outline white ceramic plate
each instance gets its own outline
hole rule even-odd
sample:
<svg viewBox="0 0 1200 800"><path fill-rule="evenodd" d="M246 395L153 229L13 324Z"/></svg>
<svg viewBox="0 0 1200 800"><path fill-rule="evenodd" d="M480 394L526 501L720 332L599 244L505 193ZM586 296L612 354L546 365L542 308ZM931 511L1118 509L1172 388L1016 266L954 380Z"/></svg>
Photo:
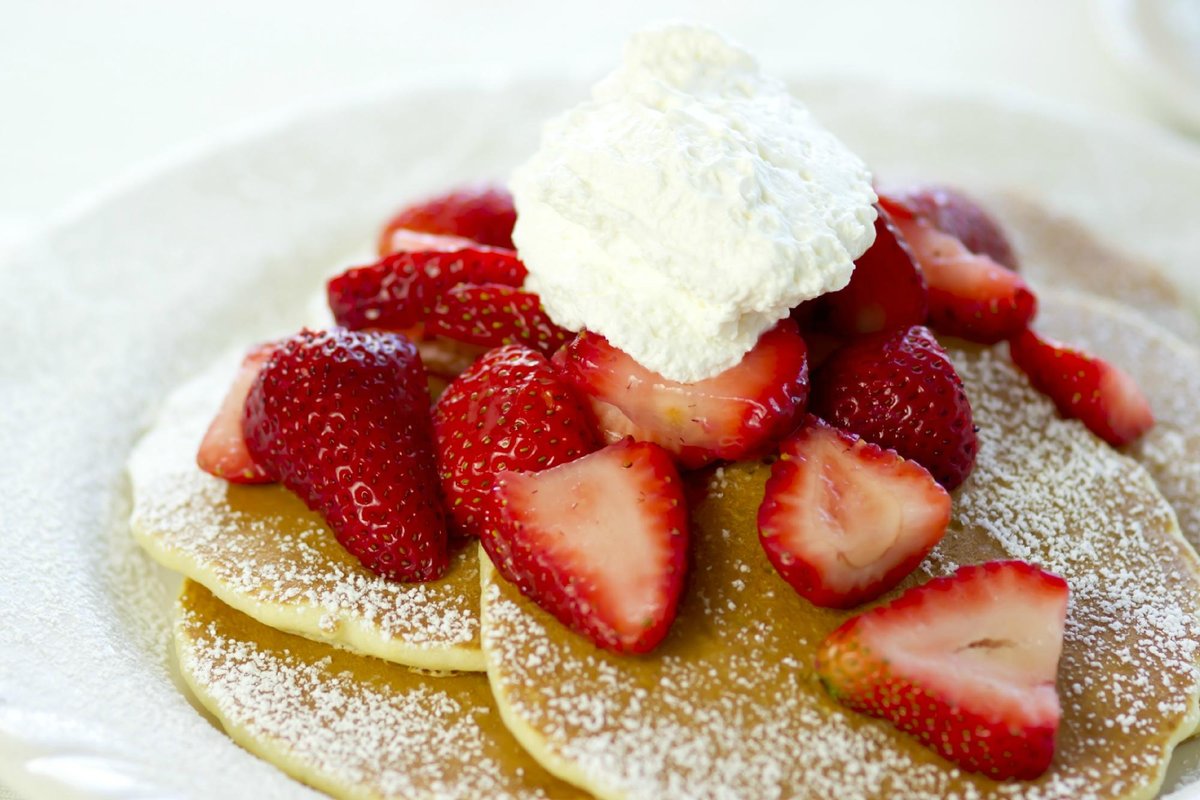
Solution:
<svg viewBox="0 0 1200 800"><path fill-rule="evenodd" d="M105 193L32 241L0 268L0 454L0 779L29 797L300 797L312 793L235 746L193 709L174 681L168 653L169 598L166 581L131 544L125 520L128 502L122 462L169 390L225 349L296 325L323 275L345 254L366 244L389 211L403 200L467 179L502 176L534 146L539 121L583 94L580 86L525 84L497 89L443 89L372 97L318 109L206 145ZM1049 109L1007 100L921 95L845 82L797 84L797 91L887 178L940 178L974 188L1016 188L1084 221L1129 251L1159 261L1189 287L1200 288L1193 262L1200 251L1200 153L1155 131L1062 116ZM1200 765L1200 752L1176 760Z"/></svg>

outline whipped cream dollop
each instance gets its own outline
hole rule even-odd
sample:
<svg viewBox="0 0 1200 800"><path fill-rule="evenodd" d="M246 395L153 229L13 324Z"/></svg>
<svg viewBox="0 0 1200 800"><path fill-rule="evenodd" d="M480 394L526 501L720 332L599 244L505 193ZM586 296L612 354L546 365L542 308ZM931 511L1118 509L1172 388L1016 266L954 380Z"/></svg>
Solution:
<svg viewBox="0 0 1200 800"><path fill-rule="evenodd" d="M589 99L545 124L539 151L515 171L510 184L518 213L513 239L529 272L526 287L538 293L549 316L564 328L597 332L646 367L676 381L700 381L735 365L764 332L802 301L842 288L850 279L854 262L874 241L875 197L868 168L775 79L764 75L753 57L712 30L691 26L669 26L633 35L618 69L595 86Z"/></svg>

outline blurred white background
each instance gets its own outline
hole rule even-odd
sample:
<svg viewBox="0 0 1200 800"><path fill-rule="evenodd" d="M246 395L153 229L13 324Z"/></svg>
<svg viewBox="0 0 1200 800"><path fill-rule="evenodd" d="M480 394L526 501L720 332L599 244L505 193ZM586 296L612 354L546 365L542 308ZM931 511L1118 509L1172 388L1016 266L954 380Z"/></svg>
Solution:
<svg viewBox="0 0 1200 800"><path fill-rule="evenodd" d="M205 3L172 3L159 0L3 0L0 13L0 238L13 238L83 192L107 182L139 162L230 125L294 105L386 83L491 80L528 75L595 75L613 65L626 33L652 21L681 17L710 23L742 40L776 73L857 73L895 81L1033 93L1066 105L1155 121L1167 121L1150 92L1115 61L1102 35L1101 8L1128 5L1117 0L867 0L767 2L660 2L612 0L602 3L519 0L502 3L462 0L318 2L314 0L211 0Z"/></svg>
<svg viewBox="0 0 1200 800"><path fill-rule="evenodd" d="M209 0L200 4L153 0L0 0L0 246L35 229L58 210L144 161L235 124L295 106L385 84L496 80L526 76L594 77L615 64L624 36L647 23L680 17L710 23L744 42L778 75L848 73L896 82L1037 95L1054 103L1147 125L1174 125L1182 116L1138 57L1142 16L1155 9L1189 9L1200 41L1200 0L793 0L786 2L701 0L697 2L514 0L507 2L369 0ZM1182 60L1200 54L1184 46ZM1189 23L1166 28L1186 31Z"/></svg>

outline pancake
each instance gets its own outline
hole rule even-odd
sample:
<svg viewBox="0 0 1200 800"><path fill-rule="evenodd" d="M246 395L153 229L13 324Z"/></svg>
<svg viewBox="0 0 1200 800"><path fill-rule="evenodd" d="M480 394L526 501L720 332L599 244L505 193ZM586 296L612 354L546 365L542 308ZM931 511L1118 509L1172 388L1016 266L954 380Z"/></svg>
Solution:
<svg viewBox="0 0 1200 800"><path fill-rule="evenodd" d="M201 703L213 713L236 742L302 781L338 797L373 798L553 798L584 797L581 792L544 772L502 726L483 674L434 677L273 630L228 607L197 583L184 581L174 639L183 676Z"/></svg>
<svg viewBox="0 0 1200 800"><path fill-rule="evenodd" d="M206 586L229 605L272 627L407 665L436 670L483 670L479 643L479 565L471 547L457 553L447 574L439 580L420 584L395 583L370 573L338 543L320 516L281 485L238 486L203 473L195 464L196 449L235 372L236 361L225 362L178 390L167 402L158 424L138 444L128 464L135 498L131 524L137 542L160 563Z"/></svg>
<svg viewBox="0 0 1200 800"><path fill-rule="evenodd" d="M1038 327L1051 336L1082 346L1125 370L1135 379L1149 400L1157 422L1153 429L1124 451L1149 470L1165 498L1174 506L1183 534L1193 546L1200 547L1200 404L1200 350L1127 308L1116 303L1082 293L1058 291L1042 293Z"/></svg>
<svg viewBox="0 0 1200 800"><path fill-rule="evenodd" d="M1188 343L1200 342L1200 308L1195 299L1187 296L1155 266L1122 253L1119 248L1100 241L1090 230L1031 201L1013 194L985 198L987 208L995 213L1011 239L1020 261L1021 273L1038 289L1070 289L1104 296L1141 312ZM1048 319L1050 314L1042 313L1040 319Z"/></svg>
<svg viewBox="0 0 1200 800"><path fill-rule="evenodd" d="M908 798L1147 798L1155 794L1174 746L1196 726L1197 714L1200 571L1195 553L1182 538L1173 512L1143 467L1110 449L1076 422L1066 420L1012 368L1004 350L955 345L950 348L974 406L981 450L974 473L955 495L954 519L946 538L898 591L967 564L1002 558L1024 559L1064 576L1073 589L1057 686L1064 710L1056 757L1048 773L1034 782L998 782L962 771L886 723L848 711L829 699L812 672L815 648L850 613L816 608L800 598L769 565L757 541L755 516L768 470L763 464L738 464L718 472L693 517L693 567L678 616L665 643L649 657L611 655L570 632L504 582L483 558L483 646L493 692L507 726L549 771L604 798L731 797Z"/></svg>

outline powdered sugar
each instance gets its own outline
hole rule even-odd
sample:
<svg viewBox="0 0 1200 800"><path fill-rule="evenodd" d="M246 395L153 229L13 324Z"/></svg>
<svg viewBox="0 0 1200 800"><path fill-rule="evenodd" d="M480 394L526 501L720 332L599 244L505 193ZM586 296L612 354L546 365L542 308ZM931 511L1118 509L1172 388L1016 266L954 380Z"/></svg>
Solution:
<svg viewBox="0 0 1200 800"><path fill-rule="evenodd" d="M476 674L441 677L419 676L399 666L390 666L271 631L221 604L204 589L192 583L181 598L176 634L183 674L236 738L301 778L334 793L355 796L462 798L504 797L535 798L575 794L540 770L504 730L490 701L486 680Z"/></svg>
<svg viewBox="0 0 1200 800"><path fill-rule="evenodd" d="M1008 556L1030 560L1060 573L1071 582L1072 598L1060 678L1064 715L1057 761L1039 782L998 784L959 772L890 727L845 711L828 700L811 671L812 650L846 614L807 606L773 573L754 542L753 499L763 480L762 469L725 468L722 497L700 512L691 586L671 635L656 656L643 660L614 657L571 635L501 582L490 581L484 591L484 649L501 706L537 731L534 743L599 793L640 797L739 797L936 798L949 797L1096 798L1142 796L1153 786L1174 743L1195 724L1198 587L1194 555L1179 540L1173 516L1144 471L1087 434L1079 424L1058 419L1051 405L1023 384L1001 353L954 353L975 408L982 449L974 475L957 495L954 529L909 583L954 570L957 565Z"/></svg>

